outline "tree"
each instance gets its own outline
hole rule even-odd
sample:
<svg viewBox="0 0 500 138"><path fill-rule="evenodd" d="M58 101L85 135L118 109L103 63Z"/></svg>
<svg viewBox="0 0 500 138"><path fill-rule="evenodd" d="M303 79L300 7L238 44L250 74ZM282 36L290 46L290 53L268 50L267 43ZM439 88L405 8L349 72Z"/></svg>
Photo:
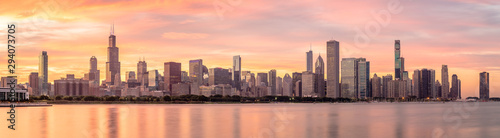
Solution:
<svg viewBox="0 0 500 138"><path fill-rule="evenodd" d="M163 97L163 101L171 101L172 99L170 96L166 95L164 96Z"/></svg>
<svg viewBox="0 0 500 138"><path fill-rule="evenodd" d="M73 97L69 96L65 96L67 97L63 97L63 101L64 100L72 101L73 99Z"/></svg>
<svg viewBox="0 0 500 138"><path fill-rule="evenodd" d="M62 100L63 95L62 97L62 95L59 95L55 97L55 100Z"/></svg>

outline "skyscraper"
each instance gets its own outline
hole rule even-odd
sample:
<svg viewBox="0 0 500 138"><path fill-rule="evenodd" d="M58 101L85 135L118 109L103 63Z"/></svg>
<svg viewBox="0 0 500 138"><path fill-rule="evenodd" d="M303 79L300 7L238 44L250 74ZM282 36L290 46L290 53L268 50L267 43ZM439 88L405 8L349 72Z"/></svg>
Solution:
<svg viewBox="0 0 500 138"><path fill-rule="evenodd" d="M48 95L52 96L53 95L49 93L49 88L50 86L48 84L48 56L46 51L42 51L39 57L39 67L38 76L40 80L39 81L39 88L38 86L41 95Z"/></svg>
<svg viewBox="0 0 500 138"><path fill-rule="evenodd" d="M357 88L358 92L358 96L356 97L363 99L367 97L371 97L370 92L369 86L370 86L369 82L370 72L370 63L368 60L367 62L365 58L360 58L357 66L357 78L358 84Z"/></svg>
<svg viewBox="0 0 500 138"><path fill-rule="evenodd" d="M267 87L268 85L268 74L266 73L258 73L257 75L257 79L256 86L261 86L263 85Z"/></svg>
<svg viewBox="0 0 500 138"><path fill-rule="evenodd" d="M435 76L435 70L431 69L429 69L431 74L431 81L430 79L431 83L431 92L429 97L437 98L437 91L435 85L435 79L436 81Z"/></svg>
<svg viewBox="0 0 500 138"><path fill-rule="evenodd" d="M425 68L420 71L419 84L419 93L418 97L421 98L423 98L432 97L432 93L433 85L435 82L435 80L432 80L432 70L426 69Z"/></svg>
<svg viewBox="0 0 500 138"><path fill-rule="evenodd" d="M275 69L273 69L269 71L269 81L268 79L269 83L269 87L271 87L271 93L270 91L271 96L275 96L277 95L276 86L276 77L277 77L276 73L277 73Z"/></svg>
<svg viewBox="0 0 500 138"><path fill-rule="evenodd" d="M231 74L228 69L220 68L212 68L210 69L209 70L209 85L230 84L228 85L232 84Z"/></svg>
<svg viewBox="0 0 500 138"><path fill-rule="evenodd" d="M147 62L146 64L145 59L141 60L143 61L138 61L137 66L137 78L138 82L142 85L140 86L145 86L147 87L149 82L148 79L149 78L147 70Z"/></svg>
<svg viewBox="0 0 500 138"><path fill-rule="evenodd" d="M282 84L283 92L283 96L292 96L293 92L293 86L292 81L293 81L291 76L287 73L286 73L283 78L283 86Z"/></svg>
<svg viewBox="0 0 500 138"><path fill-rule="evenodd" d="M455 99L459 99L459 94L460 88L458 76L455 74L453 74L452 77L452 86L450 92L450 97L448 98Z"/></svg>
<svg viewBox="0 0 500 138"><path fill-rule="evenodd" d="M237 90L241 90L241 57L238 55L237 55L233 57L233 68L232 77L233 85Z"/></svg>
<svg viewBox="0 0 500 138"><path fill-rule="evenodd" d="M358 60L355 58L344 58L342 59L341 70L342 68L341 75L341 97L346 98L357 98L358 94L357 93L357 82L358 84L357 77L357 70Z"/></svg>
<svg viewBox="0 0 500 138"><path fill-rule="evenodd" d="M172 85L175 84L180 83L181 81L182 76L181 71L181 63L171 62L165 62L164 65L164 76L165 90L172 92Z"/></svg>
<svg viewBox="0 0 500 138"><path fill-rule="evenodd" d="M129 80L132 81L132 80L136 81L136 75L134 71L127 71L125 75L126 78L125 79L126 82L129 82Z"/></svg>
<svg viewBox="0 0 500 138"><path fill-rule="evenodd" d="M382 77L382 90L381 97L386 98L388 98L390 89L392 89L389 86L389 82L393 80L393 76L390 74L387 75Z"/></svg>
<svg viewBox="0 0 500 138"><path fill-rule="evenodd" d="M36 96L40 95L39 90L39 77L38 72L31 72L29 76L29 84L31 88L31 90L30 95L34 95Z"/></svg>
<svg viewBox="0 0 500 138"><path fill-rule="evenodd" d="M461 81L462 80L458 79L458 99L461 99Z"/></svg>
<svg viewBox="0 0 500 138"><path fill-rule="evenodd" d="M421 76L420 78L421 74L419 73L421 73L419 69L415 69L417 70L414 70L413 79L413 90L411 94L410 95L410 96L414 96L418 97L420 92L420 80Z"/></svg>
<svg viewBox="0 0 500 138"><path fill-rule="evenodd" d="M198 95L200 95L199 86L203 84L203 63L202 59L199 59L195 60L190 60L189 65L189 74L191 82L191 94Z"/></svg>
<svg viewBox="0 0 500 138"><path fill-rule="evenodd" d="M279 96L283 96L282 89L283 82L281 77L278 76L276 79L276 95Z"/></svg>
<svg viewBox="0 0 500 138"><path fill-rule="evenodd" d="M441 88L441 92L442 98L448 98L449 96L449 92L450 90L448 74L448 69L447 65L442 65L441 76L441 81L442 85Z"/></svg>
<svg viewBox="0 0 500 138"><path fill-rule="evenodd" d="M339 87L339 60L339 42L335 40L329 40L331 41L327 41L327 97L333 98L337 98L340 96Z"/></svg>
<svg viewBox="0 0 500 138"><path fill-rule="evenodd" d="M119 53L119 49L120 48L116 47L116 37L114 34L114 26L112 26L109 38L109 45L107 49L108 55L107 61L106 64L106 82L108 86L111 85L118 85L120 84L115 84L115 82L120 81L120 70ZM117 79L119 80L114 80Z"/></svg>
<svg viewBox="0 0 500 138"><path fill-rule="evenodd" d="M320 97L325 97L326 93L325 88L325 81L324 77L325 67L324 63L325 64L321 56L322 55L319 55L316 61L315 66L316 82L315 84L316 88L316 92L319 98Z"/></svg>
<svg viewBox="0 0 500 138"><path fill-rule="evenodd" d="M302 85L301 90L302 88L302 96L305 97L317 97L317 95L316 91L317 87L315 87L316 81L316 74L315 74L312 72L308 71L304 71L302 74L301 85Z"/></svg>
<svg viewBox="0 0 500 138"><path fill-rule="evenodd" d="M481 100L489 100L489 73L487 72L484 72L480 73L480 89L479 96Z"/></svg>
<svg viewBox="0 0 500 138"><path fill-rule="evenodd" d="M90 63L89 76L90 83L92 83L96 86L99 86L100 82L100 70L97 69L98 64L97 63L97 58L94 56L93 55L90 59Z"/></svg>
<svg viewBox="0 0 500 138"><path fill-rule="evenodd" d="M161 79L161 75L159 74L158 70L151 70L147 72L148 76L148 86L149 90L158 90Z"/></svg>
<svg viewBox="0 0 500 138"><path fill-rule="evenodd" d="M312 72L313 70L313 53L311 49L310 51L306 52L307 64L307 71L308 71Z"/></svg>
<svg viewBox="0 0 500 138"><path fill-rule="evenodd" d="M436 88L435 88L437 91L437 96L434 98L438 98L442 97L442 87L439 81L440 80L436 80L435 85Z"/></svg>
<svg viewBox="0 0 500 138"><path fill-rule="evenodd" d="M402 63L400 56L401 57L400 47L401 49L400 44L400 40L395 40L394 50L395 52L395 79L401 79L402 73L401 67Z"/></svg>
<svg viewBox="0 0 500 138"><path fill-rule="evenodd" d="M246 77L251 77L246 75L251 74L251 71L241 71L241 81L243 81L239 84L244 83L248 81L248 79L251 79Z"/></svg>
<svg viewBox="0 0 500 138"><path fill-rule="evenodd" d="M372 90L370 91L372 92L371 97L382 97L382 89L381 78L376 75L378 74L374 74L373 78L371 80L371 86Z"/></svg>
<svg viewBox="0 0 500 138"><path fill-rule="evenodd" d="M297 83L297 82L302 80L302 74L298 72L294 72L292 75L293 90L293 94L292 96L302 97L302 90L301 86L297 86L298 84L302 84L301 83Z"/></svg>

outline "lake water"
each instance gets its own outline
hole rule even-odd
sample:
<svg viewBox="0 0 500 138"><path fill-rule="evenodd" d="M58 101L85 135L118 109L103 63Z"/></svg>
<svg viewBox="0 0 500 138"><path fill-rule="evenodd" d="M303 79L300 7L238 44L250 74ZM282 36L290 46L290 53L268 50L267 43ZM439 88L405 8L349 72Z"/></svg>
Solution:
<svg viewBox="0 0 500 138"><path fill-rule="evenodd" d="M39 138L84 138L88 137L103 138L128 138L173 137L196 138L202 137L225 138L283 137L288 138L342 137L405 138L442 137L452 138L457 137L469 138L474 137L500 137L500 103L496 102L484 103L467 103L457 102L453 103L367 103L333 104L328 103L314 104L281 103L275 104L145 104L89 105L55 105L51 107L16 107L16 131L7 130L8 121L1 121L0 136L8 138L14 137ZM2 120L8 119L6 113L9 108L0 108Z"/></svg>

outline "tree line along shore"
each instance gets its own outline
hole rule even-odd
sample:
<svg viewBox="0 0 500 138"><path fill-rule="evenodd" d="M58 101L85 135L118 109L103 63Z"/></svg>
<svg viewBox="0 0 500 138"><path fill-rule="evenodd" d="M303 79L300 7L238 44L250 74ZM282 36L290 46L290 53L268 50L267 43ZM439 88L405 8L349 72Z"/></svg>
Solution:
<svg viewBox="0 0 500 138"><path fill-rule="evenodd" d="M202 103L272 103L277 102L300 103L341 103L364 102L448 102L453 100L447 99L419 98L414 97L400 98L382 98L378 97L366 99L337 98L321 97L300 97L278 96L250 97L214 95L209 97L202 95L192 95L170 96L157 97L155 96L143 96L139 97L129 96L122 97L118 96L100 96L102 97L94 96L53 96L51 97L43 95L44 96L30 96L30 100L20 101L18 102L46 102L49 104L149 104L158 104L181 103L179 104L188 103L195 103L193 104ZM500 101L500 98L491 98L490 101Z"/></svg>

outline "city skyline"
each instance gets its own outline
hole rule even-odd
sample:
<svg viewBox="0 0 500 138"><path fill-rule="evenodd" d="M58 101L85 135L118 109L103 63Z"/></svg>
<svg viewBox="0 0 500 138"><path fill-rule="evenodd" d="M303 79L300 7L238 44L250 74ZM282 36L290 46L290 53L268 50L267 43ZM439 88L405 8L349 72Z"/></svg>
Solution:
<svg viewBox="0 0 500 138"><path fill-rule="evenodd" d="M381 76L388 74L394 74L393 62L394 58L392 51L395 39L401 40L401 56L405 58L405 70L411 73L416 69L426 68L436 70L436 80L440 80L440 71L443 64L448 65L449 75L457 74L462 82L462 97L478 96L479 88L477 73L485 71L490 73L490 92L492 97L500 96L494 90L499 88L498 82L495 78L499 68L496 61L499 57L494 39L489 37L481 38L485 35L498 36L496 32L485 31L482 36L472 33L475 29L491 29L492 24L480 24L476 26L455 24L451 27L461 27L471 32L462 32L452 40L444 39L452 36L441 35L430 38L424 36L433 36L439 34L425 28L440 28L436 26L420 26L424 31L401 30L385 28L379 36L373 37L369 47L356 47L352 41L356 34L352 33L344 34L338 31L343 29L328 26L329 33L303 30L298 30L308 35L290 36L294 32L281 28L273 31L283 31L286 36L273 40L257 37L258 31L244 30L251 35L240 39L235 31L227 34L236 36L219 35L208 30L200 30L186 29L186 27L206 23L191 16L193 20L186 19L153 23L143 22L150 25L146 30L170 28L177 25L181 27L173 32L141 31L137 34L133 34L134 29L140 29L136 22L126 23L132 18L120 18L125 15L104 15L107 19L102 19L91 13L80 16L76 16L80 11L69 10L66 14L71 15L76 19L69 18L67 22L61 24L62 19L54 19L55 25L45 25L35 33L43 33L50 30L57 29L68 32L66 36L56 35L54 40L38 39L27 39L19 42L19 82L28 82L29 73L38 71L38 56L41 51L47 51L49 56L49 82L73 73L76 78L83 78L83 74L88 72L88 58L95 55L98 60L98 70L105 70L107 37L109 33L107 29L112 22L116 23L117 45L120 49L121 78L125 78L125 71L135 71L137 57L145 57L148 64L148 69L156 69L163 73L163 63L172 61L182 63L182 71L188 71L189 60L198 59L203 59L205 65L209 68L219 67L232 68L231 56L242 55L242 71L263 72L265 73L272 69L277 69L277 76L283 77L285 73L301 72L306 70L306 63L303 53L310 49L312 44L313 57L318 57L317 53L326 53L326 47L324 43L333 35L335 40L340 42L340 58L363 57L371 62L371 76L376 73ZM241 20L251 6L255 6L257 2L247 2L233 12L228 13L224 20L220 21L212 9L199 10L200 13L208 13L209 23L236 24L232 22ZM401 19L418 6L407 4L404 11L400 14L393 16L390 26L397 28L408 26L410 24L401 23ZM361 27L368 22L359 20L372 20L367 9L365 18L361 18L340 23L344 28ZM92 6L96 8L109 8L123 3L97 3L92 4L84 3L77 3L85 6L76 5L76 9L83 10ZM222 41L233 38L237 40L262 41L258 43L250 43L236 46L229 41ZM19 17L12 16L22 13L18 11L13 13L4 13L1 18L28 18L34 15L27 15ZM462 6L483 7L479 4L460 2L445 2ZM298 29L322 27L318 22L331 20L319 20ZM145 19L154 19L152 15L165 16L171 15L167 13L161 13L147 12ZM385 2L373 2L375 6L367 8L373 10L382 10ZM139 6L148 9L150 5L138 1ZM90 29L75 27L79 24L90 25ZM178 1L179 7L190 9L183 3ZM299 4L291 3L283 8L290 8ZM101 81L105 76L106 72L100 72ZM88 21L80 18L97 19L94 21ZM430 7L432 9L443 5L438 4ZM356 2L343 2L348 5ZM257 30L266 30L266 26ZM157 34L162 37L150 37ZM287 45L288 49L284 49L282 45ZM168 53L168 51L179 51L174 53ZM42 34L37 37L47 37ZM428 25L433 22L422 23ZM451 31L458 31L447 27ZM185 47L190 50L179 49ZM453 13L447 13L454 17ZM477 23L471 21L465 23ZM340 22L330 22L334 24ZM198 42L188 42L193 40ZM67 46L70 42L71 47Z"/></svg>

